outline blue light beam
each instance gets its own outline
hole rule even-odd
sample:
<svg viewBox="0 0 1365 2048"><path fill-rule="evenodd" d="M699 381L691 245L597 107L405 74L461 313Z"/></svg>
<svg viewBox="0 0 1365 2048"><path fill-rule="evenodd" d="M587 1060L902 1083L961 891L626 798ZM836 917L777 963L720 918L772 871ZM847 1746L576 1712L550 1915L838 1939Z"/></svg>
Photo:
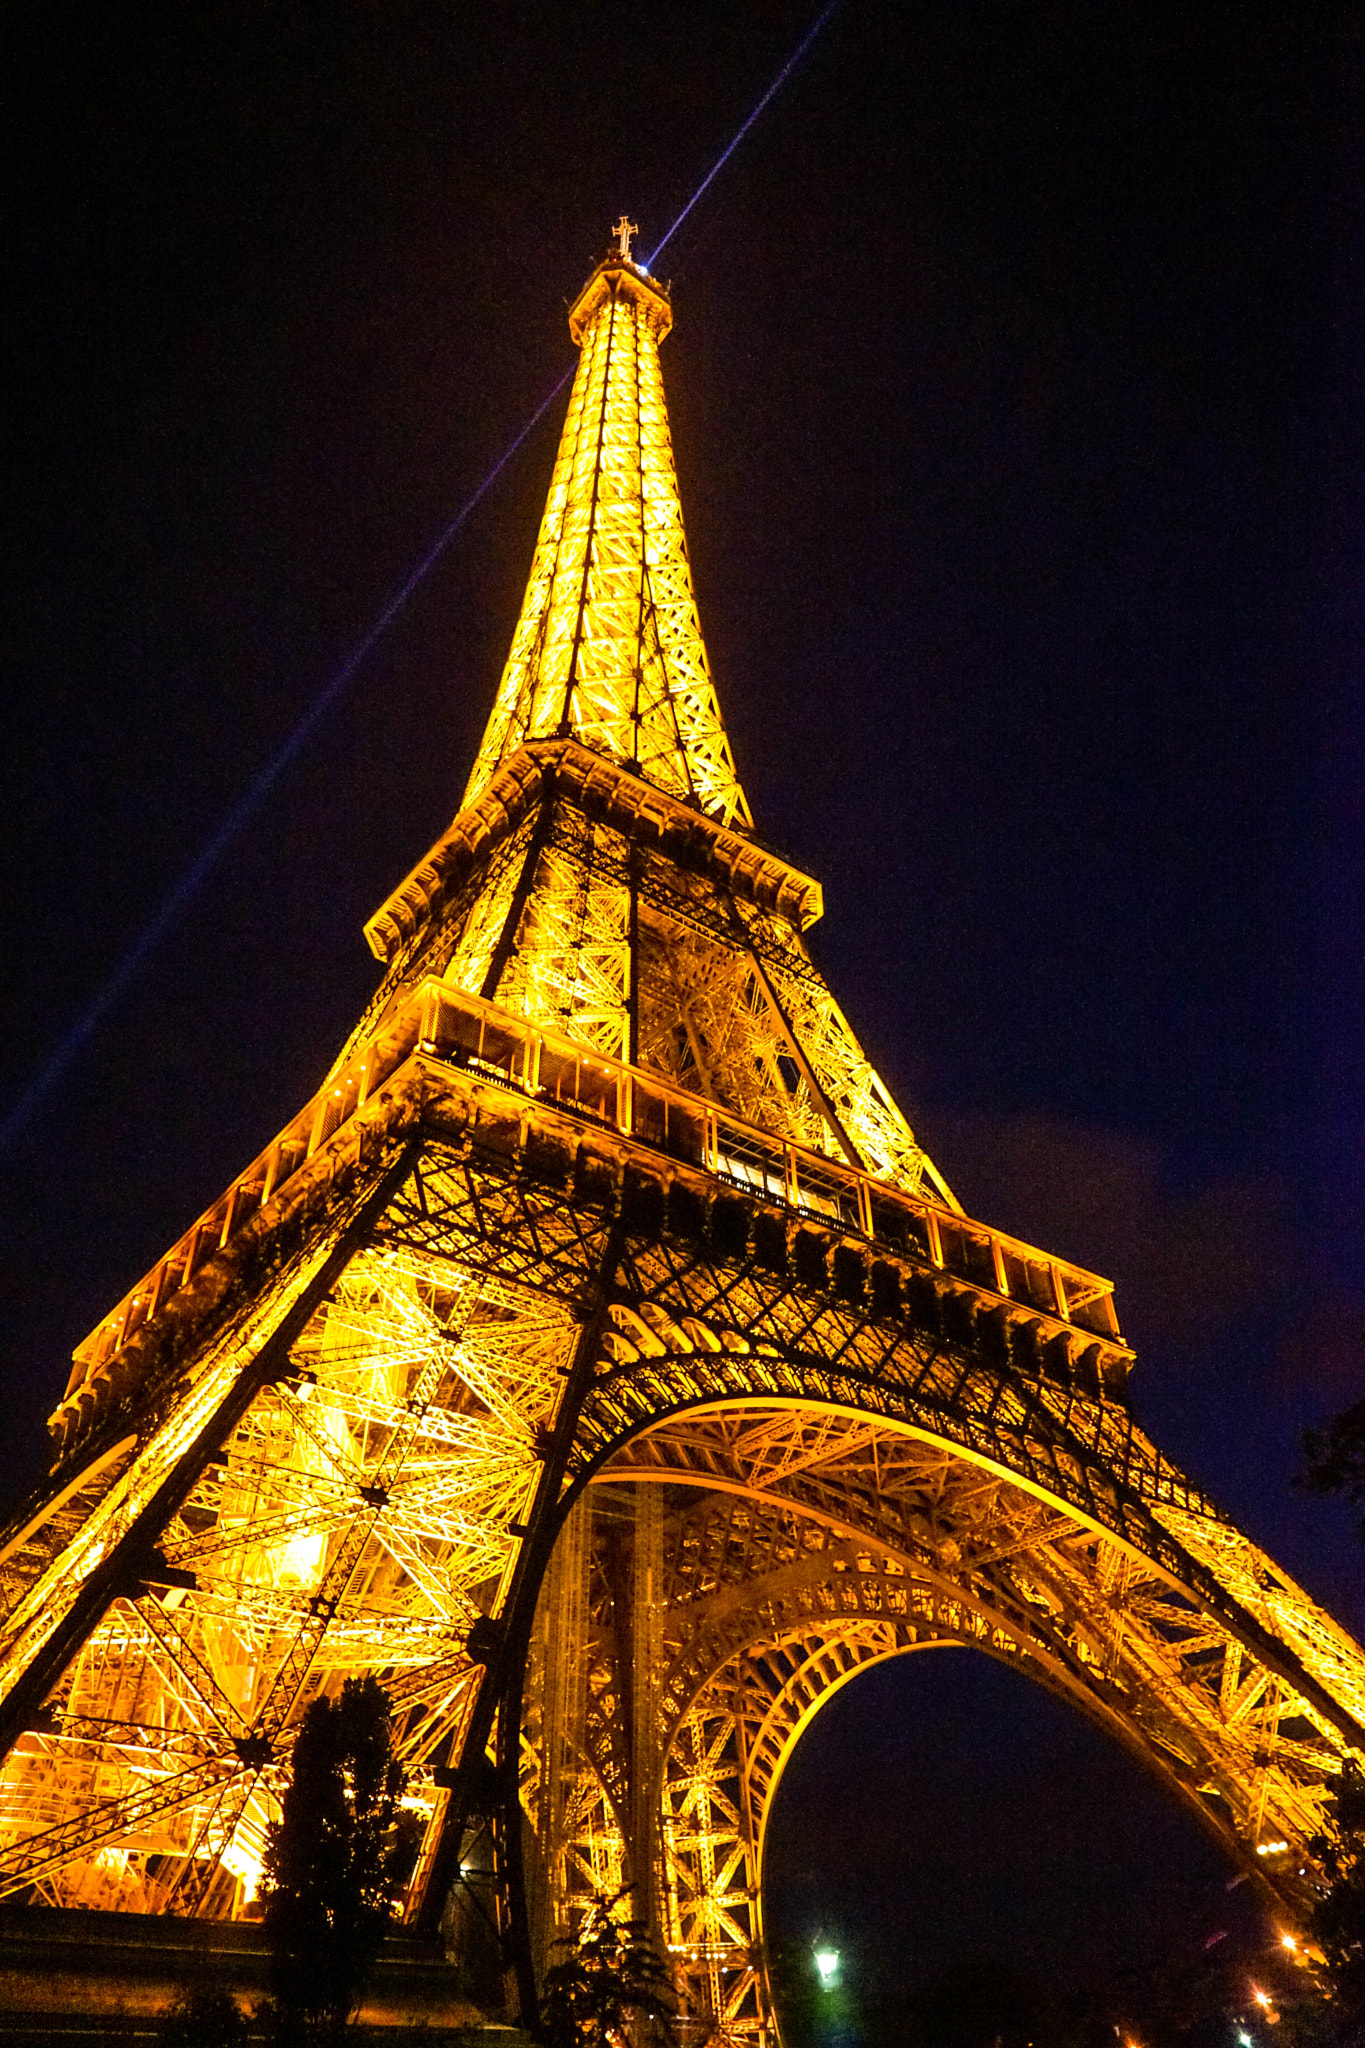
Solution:
<svg viewBox="0 0 1365 2048"><path fill-rule="evenodd" d="M645 268L652 270L655 262L797 66L804 57L840 4L840 0L830 0L730 142L651 253Z"/></svg>
<svg viewBox="0 0 1365 2048"><path fill-rule="evenodd" d="M256 815L271 790L495 482L570 379L572 364L379 614L352 652L314 699L272 757L263 766L86 1006L55 1046L42 1067L0 1122L0 1151L10 1146L23 1132L144 963L176 923L237 836ZM652 252L646 267L651 268L819 35L841 0L830 0Z"/></svg>
<svg viewBox="0 0 1365 2048"><path fill-rule="evenodd" d="M353 651L314 699L272 757L262 767L90 1001L56 1045L48 1059L0 1123L0 1151L20 1135L142 965L176 923L235 838L259 811L267 796L359 668L569 380L571 365L380 613Z"/></svg>

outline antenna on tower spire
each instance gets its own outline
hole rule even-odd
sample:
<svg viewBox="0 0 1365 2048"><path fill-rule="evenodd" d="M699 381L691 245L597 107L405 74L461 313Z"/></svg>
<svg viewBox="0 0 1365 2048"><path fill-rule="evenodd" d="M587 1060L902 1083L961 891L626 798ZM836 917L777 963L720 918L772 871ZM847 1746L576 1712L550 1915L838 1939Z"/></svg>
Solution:
<svg viewBox="0 0 1365 2048"><path fill-rule="evenodd" d="M631 261L631 240L639 231L638 226L630 222L623 210L622 216L612 231L617 240L618 253L623 261Z"/></svg>

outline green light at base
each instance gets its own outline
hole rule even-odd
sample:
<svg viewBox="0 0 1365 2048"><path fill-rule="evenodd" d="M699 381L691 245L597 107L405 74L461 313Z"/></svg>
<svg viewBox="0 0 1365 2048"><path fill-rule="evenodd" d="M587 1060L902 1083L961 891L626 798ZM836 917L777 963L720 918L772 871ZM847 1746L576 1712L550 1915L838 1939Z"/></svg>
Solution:
<svg viewBox="0 0 1365 2048"><path fill-rule="evenodd" d="M814 1949L814 1960L819 1977L822 1990L830 1990L838 1985L840 1970L840 1951L822 1946Z"/></svg>

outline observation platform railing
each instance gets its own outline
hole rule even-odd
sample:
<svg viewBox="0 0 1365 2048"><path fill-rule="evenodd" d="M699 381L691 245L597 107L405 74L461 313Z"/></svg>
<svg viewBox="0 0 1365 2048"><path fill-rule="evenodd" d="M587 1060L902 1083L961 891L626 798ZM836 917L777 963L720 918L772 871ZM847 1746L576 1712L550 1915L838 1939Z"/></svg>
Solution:
<svg viewBox="0 0 1365 2048"><path fill-rule="evenodd" d="M751 1124L654 1073L629 1065L432 978L381 1025L367 1044L310 1102L77 1348L65 1400L105 1367L215 1250L223 1246L416 1055L436 1059L528 1102L548 1104L763 1198L782 1203L794 1214L867 1241L1111 1343L1121 1343L1111 1282L947 1207L938 1197L893 1186L840 1159L816 1153Z"/></svg>

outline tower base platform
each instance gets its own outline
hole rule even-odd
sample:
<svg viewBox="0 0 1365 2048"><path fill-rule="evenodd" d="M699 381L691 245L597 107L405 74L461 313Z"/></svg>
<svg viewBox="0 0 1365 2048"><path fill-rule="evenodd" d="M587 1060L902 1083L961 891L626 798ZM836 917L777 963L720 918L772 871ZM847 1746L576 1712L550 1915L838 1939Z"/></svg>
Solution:
<svg viewBox="0 0 1365 2048"><path fill-rule="evenodd" d="M158 2022L177 1995L203 1982L230 1992L247 2014L270 1997L270 1948L259 1923L198 1921L171 1917L30 1906L0 1910L0 2042L7 2048L26 2048L27 2042L155 2040ZM360 2017L363 2026L380 2032L417 2026L433 2048L519 2048L530 2039L514 2028L492 2022L460 1991L460 1970L446 1959L438 1945L395 1934L384 1943Z"/></svg>

